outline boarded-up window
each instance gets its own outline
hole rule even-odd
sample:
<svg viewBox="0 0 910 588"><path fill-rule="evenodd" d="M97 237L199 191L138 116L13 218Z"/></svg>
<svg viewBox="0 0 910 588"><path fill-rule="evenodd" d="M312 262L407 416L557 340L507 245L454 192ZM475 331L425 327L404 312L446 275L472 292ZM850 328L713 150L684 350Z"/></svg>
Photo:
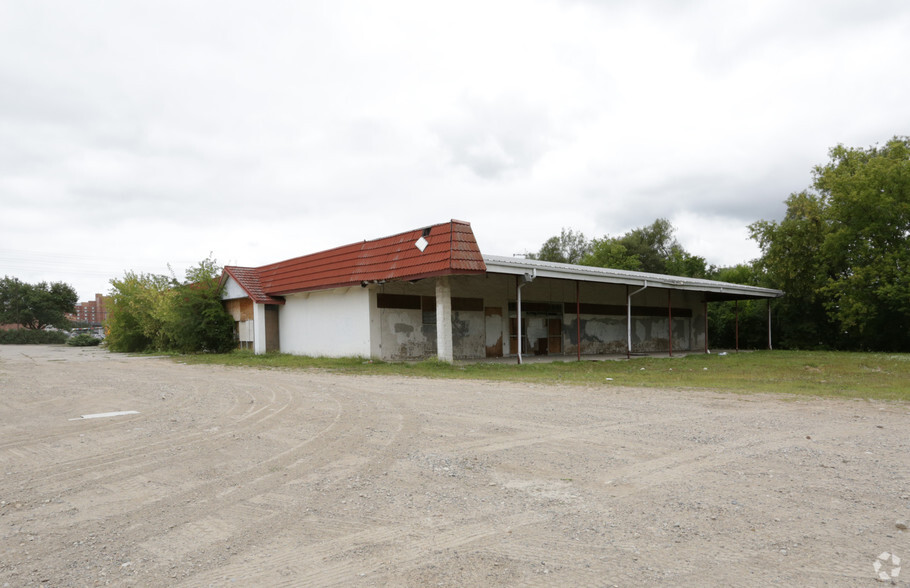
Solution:
<svg viewBox="0 0 910 588"><path fill-rule="evenodd" d="M436 318L435 297L427 296L421 297L422 319L422 323L425 325L434 325L437 323Z"/></svg>
<svg viewBox="0 0 910 588"><path fill-rule="evenodd" d="M253 319L253 302L248 298L242 299L234 299L225 301L225 308L228 313L231 314L235 321L245 321Z"/></svg>
<svg viewBox="0 0 910 588"><path fill-rule="evenodd" d="M379 293L377 297L377 308L394 309L422 310L422 322L429 325L436 324L436 296L423 296ZM483 312L484 308L483 298L452 297L451 302L451 311L470 311Z"/></svg>
<svg viewBox="0 0 910 588"><path fill-rule="evenodd" d="M422 296L378 293L377 296L377 304L378 308L425 310L435 310L436 301L435 296ZM483 312L484 308L482 298L453 297L451 300L451 306L453 311L472 311Z"/></svg>
<svg viewBox="0 0 910 588"><path fill-rule="evenodd" d="M522 301L522 313L534 313L558 315L563 313L563 304L559 303L538 302L530 301ZM508 310L512 312L517 312L517 302L508 302Z"/></svg>
<svg viewBox="0 0 910 588"><path fill-rule="evenodd" d="M377 308L400 309L406 309L417 310L421 309L421 296L409 295L389 294L379 293L377 296Z"/></svg>
<svg viewBox="0 0 910 588"><path fill-rule="evenodd" d="M483 312L484 308L484 303L482 298L473 298L453 297L451 302L453 311L472 311Z"/></svg>
<svg viewBox="0 0 910 588"><path fill-rule="evenodd" d="M626 316L628 310L626 306L622 305L614 305L587 303L580 303L580 314L607 316ZM664 317L668 315L668 308L656 306L639 306L633 305L631 309L631 315L641 317L647 316ZM672 308L673 317L692 317L692 310L688 308ZM576 314L576 303L564 303L565 314Z"/></svg>

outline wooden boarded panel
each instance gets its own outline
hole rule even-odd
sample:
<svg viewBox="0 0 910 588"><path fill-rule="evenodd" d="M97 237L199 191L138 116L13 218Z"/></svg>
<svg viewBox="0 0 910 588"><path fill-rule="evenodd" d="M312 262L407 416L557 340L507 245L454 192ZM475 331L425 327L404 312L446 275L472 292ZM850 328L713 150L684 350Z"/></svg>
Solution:
<svg viewBox="0 0 910 588"><path fill-rule="evenodd" d="M225 308L228 313L232 315L233 319L238 322L253 320L253 302L248 298L243 299L234 299L225 301Z"/></svg>
<svg viewBox="0 0 910 588"><path fill-rule="evenodd" d="M557 318L550 318L548 321L548 354L562 354L562 321Z"/></svg>

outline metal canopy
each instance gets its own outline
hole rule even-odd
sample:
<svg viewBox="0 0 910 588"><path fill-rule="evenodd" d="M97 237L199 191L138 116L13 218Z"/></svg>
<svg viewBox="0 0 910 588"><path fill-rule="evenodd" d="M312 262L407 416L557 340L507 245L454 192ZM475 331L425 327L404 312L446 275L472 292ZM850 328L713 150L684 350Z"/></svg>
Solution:
<svg viewBox="0 0 910 588"><path fill-rule="evenodd" d="M708 302L735 300L779 298L784 295L783 291L772 289L703 279L585 266L511 257L482 255L488 273L519 275L535 272L538 278L548 278L574 280L588 282L659 288L689 291L704 292Z"/></svg>

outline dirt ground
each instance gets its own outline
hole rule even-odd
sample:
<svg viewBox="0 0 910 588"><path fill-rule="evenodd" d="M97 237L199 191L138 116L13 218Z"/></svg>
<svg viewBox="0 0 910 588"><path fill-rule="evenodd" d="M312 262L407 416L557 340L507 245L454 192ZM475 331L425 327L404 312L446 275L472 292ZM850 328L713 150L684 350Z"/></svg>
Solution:
<svg viewBox="0 0 910 588"><path fill-rule="evenodd" d="M910 404L624 388L611 381L595 388L332 375L328 373L182 365L169 359L128 357L99 349L58 346L0 346L0 587L113 585L122 586L876 586L878 574L896 570L894 555L910 563L910 532L900 529L910 517ZM118 417L80 418L114 411L139 411ZM908 586L910 565L895 580Z"/></svg>

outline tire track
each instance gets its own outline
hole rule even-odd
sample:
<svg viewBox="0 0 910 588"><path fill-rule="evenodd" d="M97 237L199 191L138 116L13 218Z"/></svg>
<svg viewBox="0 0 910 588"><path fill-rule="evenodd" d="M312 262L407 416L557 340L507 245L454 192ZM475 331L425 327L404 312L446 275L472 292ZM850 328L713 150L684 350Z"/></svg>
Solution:
<svg viewBox="0 0 910 588"><path fill-rule="evenodd" d="M40 469L36 471L47 483L65 479L67 488L74 485L73 476L84 476L86 482L98 483L107 478L116 478L129 471L159 462L152 458L162 458L175 446L195 444L201 441L208 443L216 443L232 434L231 430L215 434L209 430L185 432L156 441L136 441L129 445L122 446L113 452L96 454L70 460ZM247 409L231 426L258 426L280 413L289 405L289 400L276 409L271 403L254 410ZM144 422L142 415L136 415L128 419L121 419L119 427L115 425L101 429L101 433L108 429L123 428L124 423ZM260 413L269 410L273 411L259 420L252 420ZM136 452L141 454L143 461L136 463ZM131 464L127 468L113 469L125 463ZM97 470L102 473L92 477ZM89 432L96 433L99 429L93 429ZM227 414L223 418L231 416Z"/></svg>
<svg viewBox="0 0 910 588"><path fill-rule="evenodd" d="M244 553L246 561L222 567L215 571L199 574L179 585L185 588L202 587L220 583L226 576L239 585L267 585L276 587L349 585L388 566L393 566L399 572L418 567L431 553L469 546L508 534L506 530L539 523L543 517L534 513L524 513L512 516L494 525L487 521L467 523L454 528L447 526L436 526L423 529L416 537L414 530L398 525L374 526L364 530L321 542L287 548L287 538L281 538L255 553ZM380 554L363 557L360 550L365 547Z"/></svg>
<svg viewBox="0 0 910 588"><path fill-rule="evenodd" d="M180 554L188 560L206 559L203 552L219 553L248 549L255 538L276 533L287 527L299 524L299 519L287 515L298 511L307 501L308 494L298 492L301 488L313 491L312 483L317 480L324 492L328 491L346 478L373 468L386 459L387 450L395 444L400 436L409 430L409 426L399 413L391 412L398 423L389 439L364 455L354 455L366 445L354 432L363 430L363 424L368 421L375 425L376 406L362 406L340 412L335 420L331 438L321 438L320 452L298 458L298 451L314 442L315 438L309 439L273 457L269 462L279 462L284 466L276 472L273 467L250 480L251 471L242 474L248 481L214 497L206 503L206 512L221 512L241 504L253 508L274 510L247 524L239 526L228 536L215 538L201 547L195 544ZM343 405L350 407L351 398L337 398ZM285 478L283 474L290 473L301 469L296 477Z"/></svg>

